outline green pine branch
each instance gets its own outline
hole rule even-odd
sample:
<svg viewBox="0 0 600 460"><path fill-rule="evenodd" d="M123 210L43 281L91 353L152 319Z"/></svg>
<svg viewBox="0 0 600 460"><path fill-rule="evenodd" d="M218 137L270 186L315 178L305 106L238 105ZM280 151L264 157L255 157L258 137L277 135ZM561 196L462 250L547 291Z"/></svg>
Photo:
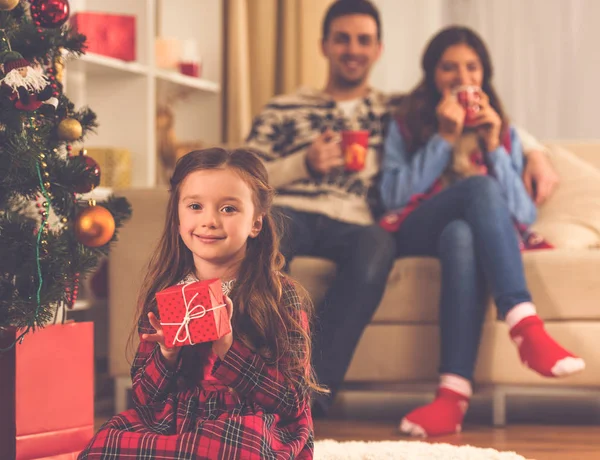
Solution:
<svg viewBox="0 0 600 460"><path fill-rule="evenodd" d="M49 64L52 57L57 53L59 49L63 49L75 57L81 56L85 51L85 36L75 31L67 25L54 29L39 28L25 15L23 6L20 5L13 10L0 12L0 29L4 30L11 44L12 49L19 52L24 58L42 63Z"/></svg>
<svg viewBox="0 0 600 460"><path fill-rule="evenodd" d="M106 207L114 217L116 229L111 241L102 247L90 248L77 241L74 229L78 216L89 204L75 189L97 180L75 151L70 157L66 154L68 142L58 137L58 125L66 118L75 118L82 126L81 142L96 131L98 124L95 113L89 107L77 108L62 92L62 85L56 82L60 100L55 113L17 110L14 104L12 90L4 85L0 86L0 261L0 327L15 326L30 331L54 319L59 303L69 303L75 278L82 279L96 267L99 259L107 254L111 245L118 237L118 230L131 215L131 206L125 198L111 197L96 204ZM79 57L85 50L85 37L66 26L56 29L38 28L27 15L21 3L14 11L0 11L0 54L11 50L19 53L31 63L53 65L56 57L66 52L71 57ZM49 200L51 223L48 229L43 229L40 212Z"/></svg>

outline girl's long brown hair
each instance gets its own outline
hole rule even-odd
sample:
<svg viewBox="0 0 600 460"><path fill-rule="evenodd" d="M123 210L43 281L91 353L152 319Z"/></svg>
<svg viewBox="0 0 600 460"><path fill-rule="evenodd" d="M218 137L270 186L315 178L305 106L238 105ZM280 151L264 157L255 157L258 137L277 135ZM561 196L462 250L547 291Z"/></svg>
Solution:
<svg viewBox="0 0 600 460"><path fill-rule="evenodd" d="M298 285L280 272L285 261L279 250L278 224L270 213L274 190L268 184L267 171L257 155L248 149L225 150L218 147L190 152L178 161L170 182L171 188L163 234L151 259L138 298L138 321L146 316L149 311L157 312L155 296L157 292L177 283L195 270L191 251L186 247L179 235L178 205L182 181L193 171L228 168L236 171L252 190L254 204L257 215L263 215L263 226L257 237L248 239L246 255L240 267L235 284L230 294L234 307L232 319L232 327L235 337L270 362L275 363L286 376L316 391L323 391L316 382L311 365L311 347L310 328L313 316L313 307L306 292ZM301 309L285 303L283 296L286 287L294 289L300 296Z"/></svg>
<svg viewBox="0 0 600 460"><path fill-rule="evenodd" d="M493 74L493 69L489 53L482 39L473 31L467 27L457 26L451 26L444 29L430 40L423 55L421 65L424 74L422 79L413 90L401 101L397 115L402 120L408 131L407 148L412 155L421 147L426 144L430 137L438 131L438 121L436 115L436 108L442 96L435 85L435 72L438 64L447 48L463 43L473 49L480 59L483 69L482 90L488 95L491 105L503 121L501 133L507 128L508 122L500 100L491 82Z"/></svg>

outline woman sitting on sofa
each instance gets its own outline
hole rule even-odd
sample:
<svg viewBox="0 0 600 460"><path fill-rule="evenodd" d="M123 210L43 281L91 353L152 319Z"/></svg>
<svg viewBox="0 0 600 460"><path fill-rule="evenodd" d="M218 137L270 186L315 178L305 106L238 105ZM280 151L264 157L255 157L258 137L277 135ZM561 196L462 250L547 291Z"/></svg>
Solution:
<svg viewBox="0 0 600 460"><path fill-rule="evenodd" d="M509 122L491 82L492 66L485 44L472 30L462 27L450 27L437 34L429 43L422 59L423 79L403 101L395 119L391 121L385 146L381 187L382 201L389 212L380 223L395 234L399 256L430 256L440 258L442 281L440 307L441 344L440 383L435 401L406 415L399 426L401 431L412 435L429 436L448 434L460 431L472 391L471 384L484 318L488 288L495 301L499 316L506 321L523 363L543 376L559 378L583 370L585 362L565 349L549 336L537 314L526 284L521 256L521 247L545 248L549 246L527 230L536 218L536 208L525 188L522 178L524 158L518 134Z"/></svg>

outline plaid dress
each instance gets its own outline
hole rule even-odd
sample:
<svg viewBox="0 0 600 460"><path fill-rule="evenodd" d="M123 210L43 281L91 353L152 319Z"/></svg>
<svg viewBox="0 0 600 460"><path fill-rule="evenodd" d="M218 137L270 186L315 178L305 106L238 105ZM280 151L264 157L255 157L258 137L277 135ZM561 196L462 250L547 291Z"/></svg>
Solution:
<svg viewBox="0 0 600 460"><path fill-rule="evenodd" d="M166 365L158 344L141 341L131 370L134 408L117 415L105 423L78 458L82 460L91 459L271 459L313 459L313 430L308 390L292 383L261 357L235 339L224 360L220 360L212 351L211 342L182 347L177 368L171 371ZM302 312L299 298L292 285L284 281L283 303L290 307ZM139 333L155 333L146 317L139 323Z"/></svg>

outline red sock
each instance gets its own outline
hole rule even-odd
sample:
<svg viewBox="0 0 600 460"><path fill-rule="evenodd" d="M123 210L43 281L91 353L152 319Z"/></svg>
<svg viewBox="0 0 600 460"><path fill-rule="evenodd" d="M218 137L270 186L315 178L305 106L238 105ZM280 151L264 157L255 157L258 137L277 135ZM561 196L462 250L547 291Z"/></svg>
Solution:
<svg viewBox="0 0 600 460"><path fill-rule="evenodd" d="M399 427L400 431L415 436L438 436L459 433L462 429L462 424L465 413L468 407L469 399L468 397L446 388L439 388L435 399L432 403L416 409L408 414L401 422Z"/></svg>
<svg viewBox="0 0 600 460"><path fill-rule="evenodd" d="M510 331L511 339L518 345L520 357L524 364L533 370L544 376L551 377L558 377L570 375L582 370L586 367L583 359L577 357L565 349L554 340L547 332L544 327L543 321L536 315L523 318Z"/></svg>

